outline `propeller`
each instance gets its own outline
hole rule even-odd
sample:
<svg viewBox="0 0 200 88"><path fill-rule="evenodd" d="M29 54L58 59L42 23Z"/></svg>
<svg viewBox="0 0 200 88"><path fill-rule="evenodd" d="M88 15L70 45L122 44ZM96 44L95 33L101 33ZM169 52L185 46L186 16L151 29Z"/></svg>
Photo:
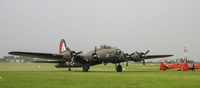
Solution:
<svg viewBox="0 0 200 88"><path fill-rule="evenodd" d="M145 65L145 61L146 55L147 54L151 51L149 50L148 49L145 53L141 52L143 53L140 53L136 51L135 52L139 55L143 62L143 65Z"/></svg>
<svg viewBox="0 0 200 88"><path fill-rule="evenodd" d="M92 55L92 59L97 59L98 57L97 52L96 54L97 48L95 45L95 49L93 54Z"/></svg>
<svg viewBox="0 0 200 88"><path fill-rule="evenodd" d="M82 53L82 51L80 51L76 53L75 51L71 51L71 54L70 54L72 58L71 57L71 62L70 62L73 66L74 62L74 57L75 59L77 55Z"/></svg>
<svg viewBox="0 0 200 88"><path fill-rule="evenodd" d="M125 53L126 61L126 65L128 68L128 60L130 60L130 57L136 53L130 53L132 54Z"/></svg>
<svg viewBox="0 0 200 88"><path fill-rule="evenodd" d="M89 65L94 61L92 60L97 60L98 58L98 56L96 52L97 52L97 47L95 46L94 54L93 52L92 55L91 60L89 64Z"/></svg>

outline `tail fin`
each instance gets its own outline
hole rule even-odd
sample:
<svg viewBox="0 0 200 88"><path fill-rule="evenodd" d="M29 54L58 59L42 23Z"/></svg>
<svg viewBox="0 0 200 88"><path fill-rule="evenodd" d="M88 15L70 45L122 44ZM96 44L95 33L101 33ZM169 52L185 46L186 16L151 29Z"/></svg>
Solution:
<svg viewBox="0 0 200 88"><path fill-rule="evenodd" d="M166 70L164 62L161 62L160 65L160 69L158 70Z"/></svg>
<svg viewBox="0 0 200 88"><path fill-rule="evenodd" d="M184 65L182 71L186 71L189 70L189 66L188 63L184 63Z"/></svg>
<svg viewBox="0 0 200 88"><path fill-rule="evenodd" d="M62 54L65 52L70 51L70 50L66 45L66 43L64 39L61 39L59 47L59 53Z"/></svg>

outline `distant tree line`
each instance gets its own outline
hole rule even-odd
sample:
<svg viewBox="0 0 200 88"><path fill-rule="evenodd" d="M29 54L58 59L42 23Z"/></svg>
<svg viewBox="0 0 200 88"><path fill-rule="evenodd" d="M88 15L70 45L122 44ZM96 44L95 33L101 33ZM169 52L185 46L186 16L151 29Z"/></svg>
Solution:
<svg viewBox="0 0 200 88"><path fill-rule="evenodd" d="M164 62L168 64L175 63L183 63L184 61L184 59L182 58L178 59L172 60L167 60ZM194 60L187 60L188 63L195 63Z"/></svg>
<svg viewBox="0 0 200 88"><path fill-rule="evenodd" d="M34 58L27 57L17 56L18 57L12 56L5 56L2 58L0 58L0 62L33 62L34 60Z"/></svg>

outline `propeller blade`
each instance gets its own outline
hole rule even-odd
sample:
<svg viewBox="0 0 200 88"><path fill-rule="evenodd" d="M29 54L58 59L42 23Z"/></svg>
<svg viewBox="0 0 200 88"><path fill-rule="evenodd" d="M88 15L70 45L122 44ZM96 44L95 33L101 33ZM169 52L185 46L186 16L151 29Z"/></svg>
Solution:
<svg viewBox="0 0 200 88"><path fill-rule="evenodd" d="M146 51L145 55L151 51L149 50L147 51Z"/></svg>
<svg viewBox="0 0 200 88"><path fill-rule="evenodd" d="M126 65L128 68L128 60L126 60Z"/></svg>
<svg viewBox="0 0 200 88"><path fill-rule="evenodd" d="M131 56L135 54L136 53L132 53L128 56Z"/></svg>
<svg viewBox="0 0 200 88"><path fill-rule="evenodd" d="M151 50L147 50L144 55L143 60L143 65L145 65L145 60L144 60L146 57L146 53L147 55L150 51Z"/></svg>
<svg viewBox="0 0 200 88"><path fill-rule="evenodd" d="M74 63L74 55L71 59L71 62L70 62L72 66Z"/></svg>
<svg viewBox="0 0 200 88"><path fill-rule="evenodd" d="M139 56L140 54L140 53L136 51L134 52L137 53Z"/></svg>
<svg viewBox="0 0 200 88"><path fill-rule="evenodd" d="M145 65L145 60L143 58L143 65Z"/></svg>
<svg viewBox="0 0 200 88"><path fill-rule="evenodd" d="M81 52L83 51L80 51L76 53L76 55L79 54L83 53Z"/></svg>
<svg viewBox="0 0 200 88"><path fill-rule="evenodd" d="M95 48L95 54L97 50L97 49L96 45Z"/></svg>

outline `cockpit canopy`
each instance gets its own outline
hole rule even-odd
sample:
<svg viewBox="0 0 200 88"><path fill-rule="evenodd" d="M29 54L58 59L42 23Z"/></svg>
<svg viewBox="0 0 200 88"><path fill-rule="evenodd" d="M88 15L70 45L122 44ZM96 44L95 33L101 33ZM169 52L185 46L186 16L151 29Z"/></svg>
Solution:
<svg viewBox="0 0 200 88"><path fill-rule="evenodd" d="M112 46L107 46L104 44L103 43L100 47L100 48L105 49L110 49L111 47Z"/></svg>

